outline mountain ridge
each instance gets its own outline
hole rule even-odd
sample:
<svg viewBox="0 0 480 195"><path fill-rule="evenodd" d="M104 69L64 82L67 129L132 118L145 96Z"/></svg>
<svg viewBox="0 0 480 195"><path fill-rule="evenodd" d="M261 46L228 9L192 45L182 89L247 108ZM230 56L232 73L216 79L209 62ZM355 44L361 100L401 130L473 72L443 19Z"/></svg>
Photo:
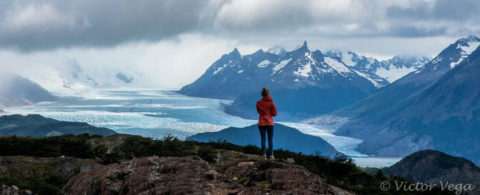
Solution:
<svg viewBox="0 0 480 195"><path fill-rule="evenodd" d="M339 152L331 145L320 137L304 134L299 131L299 130L285 126L277 123L274 128L275 134L274 145L275 149L282 149L294 152L300 152L306 154L315 154L318 152L320 155L332 158L342 154ZM199 133L188 137L185 139L204 142L224 140L233 144L244 146L249 145L254 145L260 148L260 140L257 124L242 128L234 128L232 127L221 130L217 132L211 132ZM296 140L303 140L300 143Z"/></svg>
<svg viewBox="0 0 480 195"><path fill-rule="evenodd" d="M234 100L233 104L225 106L225 112L248 119L256 118L256 112L252 107L259 98L259 90L265 87L269 88L279 110L283 114L278 116L279 120L295 121L331 112L345 106L350 105L366 97L381 88L389 84L388 80L377 75L375 71L381 66L385 71L391 67L403 67L407 64L417 60L415 68L422 66L422 58L417 58L413 60L409 58L394 57L387 65L382 65L380 61L355 54L351 51L352 57L349 61L359 62L353 66L347 62L346 58L338 53L330 52L323 53L319 50L311 50L305 40L302 45L291 51L286 51L279 46L265 51L261 49L247 55L242 55L236 48L229 53L225 54L211 65L196 81L181 88L178 93L193 96ZM299 101L298 97L302 97L303 101ZM364 67L371 66L370 70ZM413 64L407 68L413 68Z"/></svg>
<svg viewBox="0 0 480 195"><path fill-rule="evenodd" d="M452 68L450 64L461 59L461 53L453 43L443 51L419 73L412 73L401 79L384 90L373 95L369 99L383 98L386 90L395 91L395 86L404 84L417 89L404 93L401 99L397 99L389 104L379 105L378 101L374 106L366 105L363 111L352 118L337 131L338 135L351 136L365 141L357 147L360 151L368 154L385 155L397 155L403 156L415 151L429 148L439 150L455 156L462 156L479 164L480 156L476 155L480 150L480 146L476 140L480 135L476 130L480 127L480 118L478 114L478 100L477 96L479 93L476 79L480 73L480 52L478 48L459 64ZM459 55L449 61L443 60L436 63L436 59L445 59L444 57L450 55L453 47ZM413 78L417 75L430 77ZM363 101L356 105L364 103L372 103ZM461 39L454 44L462 43ZM383 106L389 109L380 110Z"/></svg>
<svg viewBox="0 0 480 195"><path fill-rule="evenodd" d="M104 136L116 134L114 131L106 128L100 128L92 126L86 123L58 121L50 118L46 118L40 115L34 114L24 116L16 114L18 115L8 115L0 116L0 136L19 136L40 137L44 137L64 135L71 134L75 135L82 134L86 133L94 135L99 135Z"/></svg>

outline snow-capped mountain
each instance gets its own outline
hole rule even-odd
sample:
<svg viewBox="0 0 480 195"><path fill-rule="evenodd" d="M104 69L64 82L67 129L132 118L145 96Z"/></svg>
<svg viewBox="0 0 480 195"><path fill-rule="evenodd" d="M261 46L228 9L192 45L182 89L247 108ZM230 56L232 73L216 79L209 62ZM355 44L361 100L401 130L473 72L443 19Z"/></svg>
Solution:
<svg viewBox="0 0 480 195"><path fill-rule="evenodd" d="M459 64L469 56L473 51L477 49L480 44L480 38L472 35L465 38L462 38L458 40L453 44L443 51L440 55L433 59L432 64L426 68L426 70L449 69L453 68Z"/></svg>
<svg viewBox="0 0 480 195"><path fill-rule="evenodd" d="M265 52L261 49L252 54L242 56L237 49L223 56L209 67L205 73L197 80L193 83L182 88L180 92L189 95L205 97L209 97L233 99L240 95L258 91L258 87L268 86L273 87L294 89L311 86L316 86L322 88L326 88L331 87L326 84L335 81L349 82L352 86L356 86L370 90L374 87L374 82L372 82L362 74L352 69L337 59L332 57L326 56L318 50L311 52L305 41L302 46L295 50L288 52L278 48L271 49ZM360 82L351 82L355 80Z"/></svg>
<svg viewBox="0 0 480 195"><path fill-rule="evenodd" d="M413 94L422 90L422 89L438 79L448 71L452 69L456 64L460 63L472 52L472 48L475 49L480 44L480 38L473 36L467 36L469 37L459 39L440 52L437 56L417 70L409 73L405 76L397 80L388 86L383 88L368 98L341 110L337 111L337 114L352 117L359 114L362 115L368 115L390 109L394 105Z"/></svg>
<svg viewBox="0 0 480 195"><path fill-rule="evenodd" d="M387 80L391 83L395 81L412 72L416 71L420 69L432 59L425 57L416 57L398 56L394 56L393 58L386 60L380 61L381 66L375 70L375 74Z"/></svg>
<svg viewBox="0 0 480 195"><path fill-rule="evenodd" d="M431 61L417 71L411 73L363 100L336 113L350 116L350 120L336 132L342 135L354 137L365 140L358 148L362 153L390 156L402 156L418 150L427 148L436 149L452 154L470 158L479 164L480 156L477 155L480 150L478 129L480 128L479 101L480 88L477 81L480 74L480 39L473 36L461 39L450 45Z"/></svg>
<svg viewBox="0 0 480 195"><path fill-rule="evenodd" d="M241 55L237 49L223 56L209 67L205 73L193 83L182 88L180 92L187 95L229 99L235 99L234 103L225 110L230 113L250 118L255 116L255 110L250 108L259 97L259 91L264 87L271 89L281 110L292 113L313 114L328 112L359 100L376 91L375 82L359 72L347 66L336 58L327 56L318 50L310 51L305 41L301 47L289 52L280 49L271 49L266 52L261 49L250 55ZM305 97L304 101L298 103L298 97Z"/></svg>
<svg viewBox="0 0 480 195"><path fill-rule="evenodd" d="M444 74L448 71L452 69L457 65L465 60L480 44L480 38L470 35L470 36L463 38L458 39L457 41L450 45L446 48L437 56L428 63L418 70L409 74L400 80L400 84L421 83L428 83L434 81Z"/></svg>
<svg viewBox="0 0 480 195"><path fill-rule="evenodd" d="M381 60L381 61L371 57L361 56L351 51L346 52L337 50L326 51L326 55L337 59L358 73L363 75L374 83L378 87L382 87L387 85L397 80L411 72L416 71L429 61L430 59L426 57L417 57L395 56L393 58L386 60Z"/></svg>

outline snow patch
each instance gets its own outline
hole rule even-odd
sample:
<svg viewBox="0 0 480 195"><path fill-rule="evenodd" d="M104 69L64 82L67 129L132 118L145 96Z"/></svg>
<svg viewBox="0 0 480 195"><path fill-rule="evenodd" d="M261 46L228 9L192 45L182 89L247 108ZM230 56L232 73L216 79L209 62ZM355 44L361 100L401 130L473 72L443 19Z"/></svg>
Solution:
<svg viewBox="0 0 480 195"><path fill-rule="evenodd" d="M284 60L279 63L275 66L274 66L272 70L275 72L279 71L280 70L286 66L292 59L290 58L291 59Z"/></svg>
<svg viewBox="0 0 480 195"><path fill-rule="evenodd" d="M215 75L221 71L227 66L225 65L221 66L223 67L218 67L213 73L213 75Z"/></svg>
<svg viewBox="0 0 480 195"><path fill-rule="evenodd" d="M416 71L417 69L413 67L408 68L404 67L399 68L392 65L390 65L388 70L383 67L380 67L376 72L377 75L385 79L391 83L397 80L410 73L411 72Z"/></svg>
<svg viewBox="0 0 480 195"><path fill-rule="evenodd" d="M442 62L442 58L443 57L439 56L438 57L432 60L432 64L436 64L440 62L441 60Z"/></svg>
<svg viewBox="0 0 480 195"><path fill-rule="evenodd" d="M352 61L353 57L353 55L349 52L345 52L343 53L342 54L342 61L346 64L344 65L351 66L355 66L356 64L356 63Z"/></svg>
<svg viewBox="0 0 480 195"><path fill-rule="evenodd" d="M469 55L476 49L477 49L480 44L480 42L470 42L469 41L468 46L460 46L459 44L460 49L464 52L461 54Z"/></svg>
<svg viewBox="0 0 480 195"><path fill-rule="evenodd" d="M450 68L453 68L462 62L462 61L466 58L462 56L463 57L460 57L458 61L454 62L451 62L450 64Z"/></svg>
<svg viewBox="0 0 480 195"><path fill-rule="evenodd" d="M450 63L450 67L453 68L459 64L470 55L473 51L479 47L480 43L480 42L469 42L467 46L465 46L457 45L457 48L461 49L461 56L458 61Z"/></svg>
<svg viewBox="0 0 480 195"><path fill-rule="evenodd" d="M294 74L302 77L308 78L310 73L311 73L312 70L311 65L312 64L308 63L303 66L298 68L297 70L293 72Z"/></svg>
<svg viewBox="0 0 480 195"><path fill-rule="evenodd" d="M271 64L272 63L268 60L264 60L257 65L257 66L261 68L264 68Z"/></svg>
<svg viewBox="0 0 480 195"><path fill-rule="evenodd" d="M328 57L324 57L324 60L327 64L338 72L341 73L346 73L351 72L349 68L348 68L343 64L332 58Z"/></svg>
<svg viewBox="0 0 480 195"><path fill-rule="evenodd" d="M354 70L354 72L358 74L359 76L363 77L369 81L377 88L379 88L383 86L381 85L373 79L371 78L367 75L358 71Z"/></svg>

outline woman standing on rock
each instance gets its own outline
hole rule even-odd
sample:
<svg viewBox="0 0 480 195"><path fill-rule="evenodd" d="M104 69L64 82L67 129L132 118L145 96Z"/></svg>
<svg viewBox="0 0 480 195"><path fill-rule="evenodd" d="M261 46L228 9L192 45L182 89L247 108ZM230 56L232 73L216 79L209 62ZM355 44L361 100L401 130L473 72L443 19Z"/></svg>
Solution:
<svg viewBox="0 0 480 195"><path fill-rule="evenodd" d="M261 137L261 141L262 153L265 160L267 158L266 147L265 148L266 135L264 134L268 134L268 143L269 141L268 152L269 158L273 160L274 159L273 152L273 130L274 124L273 117L277 115L276 107L271 97L270 98L270 93L268 89L264 88L261 93L263 98L261 100L257 101L256 106L259 117L258 125Z"/></svg>

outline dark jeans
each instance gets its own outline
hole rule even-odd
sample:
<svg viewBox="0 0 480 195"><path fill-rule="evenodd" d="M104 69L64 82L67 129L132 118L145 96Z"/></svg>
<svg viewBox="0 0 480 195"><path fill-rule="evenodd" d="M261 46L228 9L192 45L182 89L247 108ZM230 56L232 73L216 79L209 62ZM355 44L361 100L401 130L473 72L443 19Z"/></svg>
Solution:
<svg viewBox="0 0 480 195"><path fill-rule="evenodd" d="M269 142L268 149L268 154L269 156L273 156L273 126L258 126L259 128L260 133L261 137L261 144L262 154L265 155L266 153L265 140L266 142L266 132L268 135L268 144Z"/></svg>

